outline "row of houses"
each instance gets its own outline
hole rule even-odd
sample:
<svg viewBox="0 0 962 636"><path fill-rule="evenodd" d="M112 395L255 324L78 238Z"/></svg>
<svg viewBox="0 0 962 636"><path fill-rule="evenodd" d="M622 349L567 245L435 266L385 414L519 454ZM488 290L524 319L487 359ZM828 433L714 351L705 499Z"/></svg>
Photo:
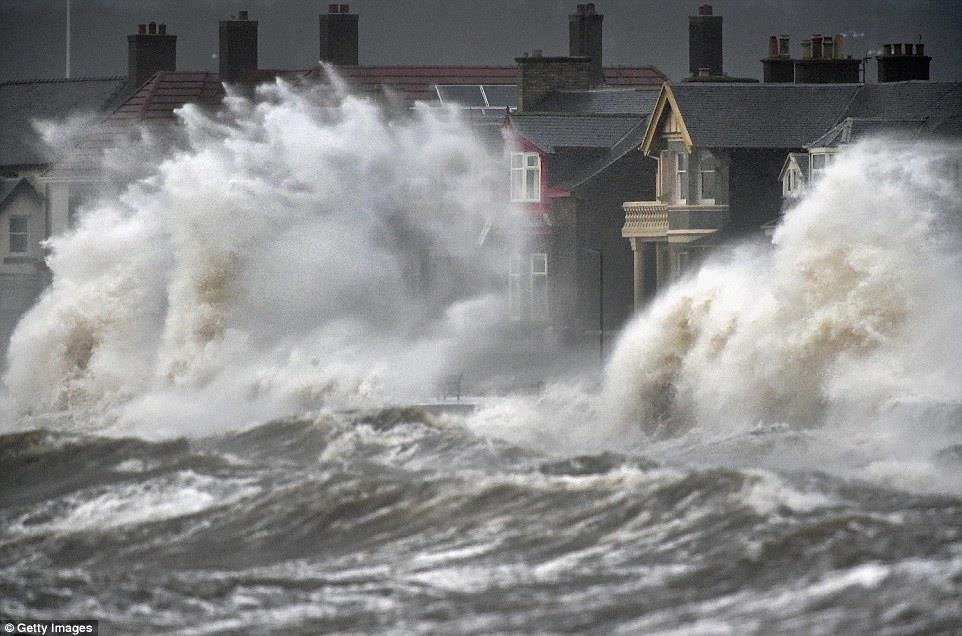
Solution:
<svg viewBox="0 0 962 636"><path fill-rule="evenodd" d="M333 64L357 93L398 104L457 105L482 136L505 152L505 193L524 215L527 237L523 250L504 253L505 321L534 348L553 350L580 346L613 336L633 311L717 244L770 229L780 216L785 198L795 196L844 144L871 132L896 129L916 135L959 136L962 84L928 82L929 59L921 45L887 45L878 60L878 83L864 83L864 60L845 56L842 36L804 39L800 58L790 56L787 36L769 39L769 55L762 60L764 82L724 74L722 18L704 4L689 20L689 77L673 83L652 65L606 67L603 58L603 15L591 4L579 4L568 20L568 55L548 56L536 50L517 58L512 66L367 66L359 64L358 15L339 3L318 17L319 60ZM18 318L48 282L41 241L70 227L79 205L103 188L103 176L82 161L83 150L71 149L72 157L59 156L41 143L31 121L94 113L102 130L171 129L176 108L190 102L216 109L225 95L225 82L243 89L281 76L295 83L323 80L323 68L271 70L258 67L258 22L242 12L220 23L219 73L177 71L175 37L161 24L144 24L127 37L128 75L121 77L0 83L0 161L0 338L5 344Z"/></svg>

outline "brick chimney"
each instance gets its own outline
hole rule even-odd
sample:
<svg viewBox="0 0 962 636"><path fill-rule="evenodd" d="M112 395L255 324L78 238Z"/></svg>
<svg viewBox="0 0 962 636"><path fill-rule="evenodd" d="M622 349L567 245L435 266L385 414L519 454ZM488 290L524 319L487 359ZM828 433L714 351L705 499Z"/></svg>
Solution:
<svg viewBox="0 0 962 636"><path fill-rule="evenodd" d="M320 50L319 57L320 61L342 66L357 66L359 62L358 14L350 14L349 4L328 4L328 14L319 14L319 36Z"/></svg>
<svg viewBox="0 0 962 636"><path fill-rule="evenodd" d="M590 57L591 83L595 86L604 84L603 57L603 15L597 13L593 3L577 4L576 13L569 15L569 56L574 57Z"/></svg>
<svg viewBox="0 0 962 636"><path fill-rule="evenodd" d="M128 44L128 77L126 91L131 92L139 87L158 71L176 71L176 36L166 34L166 24L152 23L138 25L138 32L127 36Z"/></svg>
<svg viewBox="0 0 962 636"><path fill-rule="evenodd" d="M240 11L236 19L233 17L229 20L219 22L219 72L221 81L233 82L239 80L248 72L258 69L258 21L250 20L247 11Z"/></svg>
<svg viewBox="0 0 962 636"><path fill-rule="evenodd" d="M701 68L708 68L710 76L723 76L723 56L722 17L713 15L712 5L700 5L698 15L689 17L689 71L691 76L697 76Z"/></svg>
<svg viewBox="0 0 962 636"><path fill-rule="evenodd" d="M543 57L540 51L535 51L534 55L515 58L519 68L520 87L518 109L522 112L535 110L538 104L551 92L557 90L585 90L591 87L591 60L586 57Z"/></svg>

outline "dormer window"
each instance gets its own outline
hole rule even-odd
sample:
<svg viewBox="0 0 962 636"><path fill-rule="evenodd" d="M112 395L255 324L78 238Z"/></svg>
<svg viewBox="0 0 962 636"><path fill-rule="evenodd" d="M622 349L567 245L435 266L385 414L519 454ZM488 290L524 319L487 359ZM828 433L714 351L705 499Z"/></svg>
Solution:
<svg viewBox="0 0 962 636"><path fill-rule="evenodd" d="M541 169L539 153L527 152L517 152L511 154L511 201L516 202L540 202Z"/></svg>
<svg viewBox="0 0 962 636"><path fill-rule="evenodd" d="M831 165L834 159L834 155L830 153L811 154L811 175L813 183L819 179L827 168L827 167Z"/></svg>

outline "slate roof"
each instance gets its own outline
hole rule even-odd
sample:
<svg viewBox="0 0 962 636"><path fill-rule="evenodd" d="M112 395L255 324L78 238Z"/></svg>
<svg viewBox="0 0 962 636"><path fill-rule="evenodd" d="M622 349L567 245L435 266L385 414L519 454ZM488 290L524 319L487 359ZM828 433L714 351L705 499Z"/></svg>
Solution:
<svg viewBox="0 0 962 636"><path fill-rule="evenodd" d="M648 115L653 111L658 99L659 91L655 87L609 88L582 91L556 91L549 94L537 107L537 112L551 112Z"/></svg>
<svg viewBox="0 0 962 636"><path fill-rule="evenodd" d="M859 90L860 85L852 84L705 84L686 83L670 85L675 97L693 144L697 146L711 148L800 148L824 133L827 129L842 119Z"/></svg>
<svg viewBox="0 0 962 636"><path fill-rule="evenodd" d="M923 133L962 136L962 83L948 82L908 81L878 84L674 84L670 88L677 101L692 142L702 147L749 148L799 148L828 142L828 138L815 142L824 136L837 137L837 141L879 131L908 131L916 125Z"/></svg>
<svg viewBox="0 0 962 636"><path fill-rule="evenodd" d="M109 77L105 78L92 78L0 82L0 165L11 166L37 165L47 163L52 159L32 125L33 120L62 120L74 113L90 113L103 112L120 94L126 81L126 77Z"/></svg>
<svg viewBox="0 0 962 636"><path fill-rule="evenodd" d="M866 119L911 120L927 120L927 127L934 128L944 121L958 118L962 112L962 83L952 82L907 81L888 83L863 85L846 112L845 116Z"/></svg>
<svg viewBox="0 0 962 636"><path fill-rule="evenodd" d="M847 117L824 134L805 147L812 148L833 148L852 143L863 137L879 134L889 134L917 136L925 129L925 120L905 120L867 119Z"/></svg>
<svg viewBox="0 0 962 636"><path fill-rule="evenodd" d="M31 181L24 177L19 178L7 179L0 179L0 210L1 212L13 198L14 193L19 190L25 190L37 198L42 198L38 190Z"/></svg>
<svg viewBox="0 0 962 636"><path fill-rule="evenodd" d="M578 187L603 172L609 167L632 151L637 150L643 142L650 117L644 117L636 125L629 129L621 139L614 144L607 154L595 161L590 163L581 171L570 176L562 186L569 189Z"/></svg>
<svg viewBox="0 0 962 636"><path fill-rule="evenodd" d="M556 113L517 113L509 116L509 125L514 132L547 153L553 153L562 148L582 148L609 149L617 143L628 131L644 121L644 117L629 115L570 114Z"/></svg>

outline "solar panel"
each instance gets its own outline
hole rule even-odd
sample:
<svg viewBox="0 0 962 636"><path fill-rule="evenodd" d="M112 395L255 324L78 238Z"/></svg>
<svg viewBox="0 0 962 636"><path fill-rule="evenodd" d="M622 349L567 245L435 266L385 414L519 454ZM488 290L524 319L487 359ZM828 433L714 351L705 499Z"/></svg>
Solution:
<svg viewBox="0 0 962 636"><path fill-rule="evenodd" d="M513 85L484 85L483 88L484 93L487 98L488 105L492 107L509 107L513 109L517 107L517 100L516 87Z"/></svg>
<svg viewBox="0 0 962 636"><path fill-rule="evenodd" d="M436 87L441 102L445 104L456 104L463 107L472 108L482 108L487 106L483 94L479 85L439 85Z"/></svg>

